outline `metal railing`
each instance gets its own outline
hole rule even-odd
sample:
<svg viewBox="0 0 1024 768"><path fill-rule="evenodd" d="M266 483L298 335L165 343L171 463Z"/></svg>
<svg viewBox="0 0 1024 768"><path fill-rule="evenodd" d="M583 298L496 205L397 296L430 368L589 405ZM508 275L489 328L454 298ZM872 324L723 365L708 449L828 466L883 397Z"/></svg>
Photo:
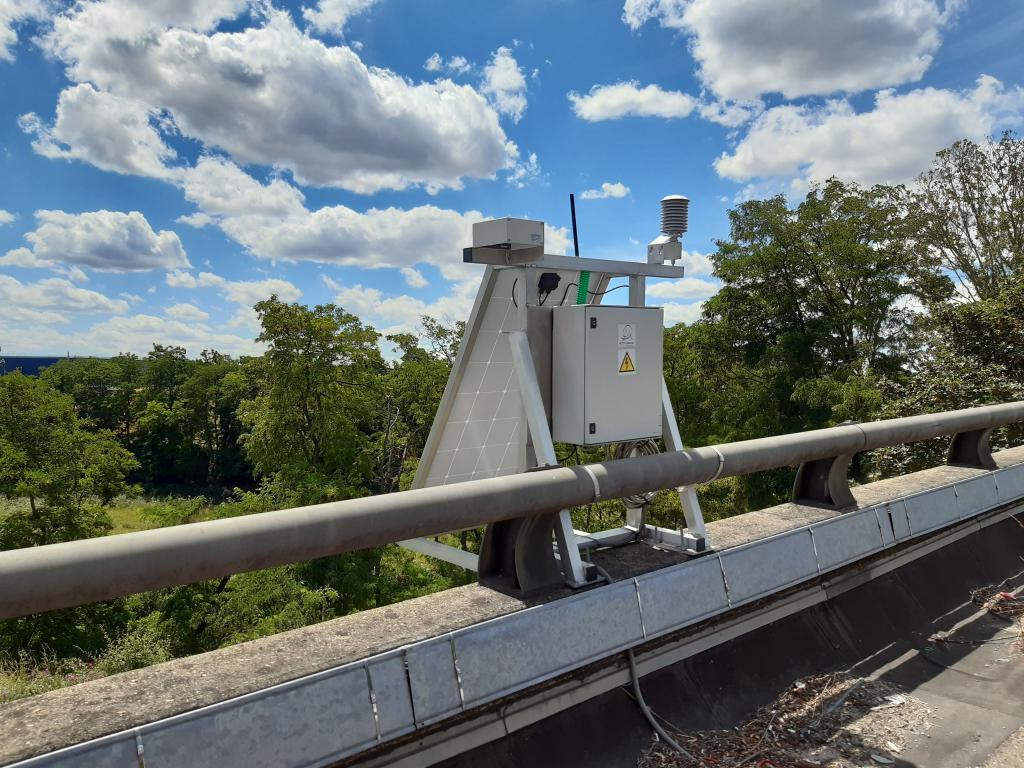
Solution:
<svg viewBox="0 0 1024 768"><path fill-rule="evenodd" d="M803 465L797 476L822 475L811 466L827 466L826 479L835 491L836 465L857 452L952 435L951 461L992 468L986 440L993 428L1024 421L1024 401L811 431L575 467L558 468L461 483L72 542L0 552L0 618L9 618L301 561L517 518L535 518L603 499L614 499L649 491L691 485L788 466ZM533 555L553 558L549 542L545 552Z"/></svg>

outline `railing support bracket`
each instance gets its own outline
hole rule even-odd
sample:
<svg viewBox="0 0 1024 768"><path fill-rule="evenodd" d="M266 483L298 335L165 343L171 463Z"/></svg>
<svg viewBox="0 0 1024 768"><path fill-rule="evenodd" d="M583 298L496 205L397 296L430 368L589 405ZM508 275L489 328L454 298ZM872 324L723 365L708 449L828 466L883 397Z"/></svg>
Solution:
<svg viewBox="0 0 1024 768"><path fill-rule="evenodd" d="M955 434L951 441L947 457L947 464L958 466L973 467L988 470L997 470L997 465L991 454L990 439L993 428L984 428Z"/></svg>
<svg viewBox="0 0 1024 768"><path fill-rule="evenodd" d="M848 453L837 456L800 463L794 483L792 494L792 503L837 510L850 508L856 506L856 501L849 487L848 480L848 469L854 454Z"/></svg>

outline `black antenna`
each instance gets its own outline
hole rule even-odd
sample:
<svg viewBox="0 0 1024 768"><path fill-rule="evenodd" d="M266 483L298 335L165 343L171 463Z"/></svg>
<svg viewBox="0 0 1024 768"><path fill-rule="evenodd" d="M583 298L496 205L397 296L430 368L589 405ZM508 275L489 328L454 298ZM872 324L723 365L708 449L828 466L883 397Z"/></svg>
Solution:
<svg viewBox="0 0 1024 768"><path fill-rule="evenodd" d="M579 258L579 248L577 226L574 194L570 193L569 197L570 203L572 224L574 248L575 257Z"/></svg>

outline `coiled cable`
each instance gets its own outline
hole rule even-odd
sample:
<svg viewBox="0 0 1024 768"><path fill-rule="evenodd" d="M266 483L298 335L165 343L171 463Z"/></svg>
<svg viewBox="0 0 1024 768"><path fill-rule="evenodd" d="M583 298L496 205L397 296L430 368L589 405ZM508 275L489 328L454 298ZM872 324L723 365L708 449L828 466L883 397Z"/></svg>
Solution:
<svg viewBox="0 0 1024 768"><path fill-rule="evenodd" d="M657 455L660 451L656 441L652 439L646 439L619 443L615 448L614 459L622 459L637 456ZM655 491L624 497L623 501L631 508L637 508L649 504L655 496Z"/></svg>

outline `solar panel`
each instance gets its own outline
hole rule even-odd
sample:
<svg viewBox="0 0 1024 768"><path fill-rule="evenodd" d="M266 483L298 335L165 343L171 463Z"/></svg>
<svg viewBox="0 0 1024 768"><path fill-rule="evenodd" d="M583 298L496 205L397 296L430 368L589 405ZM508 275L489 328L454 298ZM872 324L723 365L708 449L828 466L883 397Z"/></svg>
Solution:
<svg viewBox="0 0 1024 768"><path fill-rule="evenodd" d="M437 435L430 435L433 449L424 459L429 465L420 469L416 486L435 486L517 473L525 470L526 438L525 417L506 332L524 329L524 314L518 310L512 298L513 288L520 270L492 270L492 285L488 299L486 283L482 289L477 310L483 316L471 319L467 329L466 344L445 394L450 406ZM469 327L478 321L475 332Z"/></svg>

